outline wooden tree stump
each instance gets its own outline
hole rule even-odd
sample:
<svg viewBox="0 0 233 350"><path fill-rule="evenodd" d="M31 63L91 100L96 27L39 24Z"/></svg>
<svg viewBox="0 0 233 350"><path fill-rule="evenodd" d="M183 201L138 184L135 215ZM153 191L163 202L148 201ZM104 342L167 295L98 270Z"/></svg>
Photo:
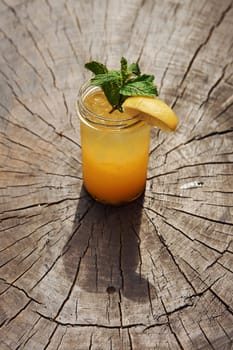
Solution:
<svg viewBox="0 0 233 350"><path fill-rule="evenodd" d="M204 349L229 350L233 348L233 261L232 194L233 172L232 162L233 100L233 0L162 1L140 0L0 0L0 90L0 192L0 350L7 350L131 350L181 350ZM138 59L143 71L154 74L161 98L174 108L181 120L176 134L167 134L153 129L147 187L143 197L128 205L121 207L104 206L93 201L83 189L79 124L75 109L76 96L81 84L90 76L83 64L91 59L106 62L111 68L118 68L121 55L132 62Z"/></svg>

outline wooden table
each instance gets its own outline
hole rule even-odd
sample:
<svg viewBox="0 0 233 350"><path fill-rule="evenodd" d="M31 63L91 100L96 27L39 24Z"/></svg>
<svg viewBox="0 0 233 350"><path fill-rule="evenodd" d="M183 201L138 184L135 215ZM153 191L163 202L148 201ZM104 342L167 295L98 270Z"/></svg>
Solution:
<svg viewBox="0 0 233 350"><path fill-rule="evenodd" d="M0 77L0 192L0 350L91 350L202 349L231 350L233 342L233 248L232 194L233 172L232 162L233 100L233 0L166 0L162 1L148 0L0 0ZM169 134L153 129L147 186L143 197L128 205L121 207L104 206L93 201L83 189L79 129L75 108L77 92L81 85L91 75L84 68L84 63L90 60L104 61L110 67L118 69L121 56L125 56L130 62L138 60L143 72L155 74L160 97L173 107L181 120L177 132Z"/></svg>

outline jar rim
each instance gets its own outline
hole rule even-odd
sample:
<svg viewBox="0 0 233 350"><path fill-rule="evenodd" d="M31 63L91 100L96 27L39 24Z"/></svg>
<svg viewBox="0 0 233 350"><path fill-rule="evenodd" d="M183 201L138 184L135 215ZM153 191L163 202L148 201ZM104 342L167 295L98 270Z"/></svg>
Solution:
<svg viewBox="0 0 233 350"><path fill-rule="evenodd" d="M135 123L142 122L142 121L137 118L137 115L133 116L130 116L126 118L109 118L98 115L93 112L84 104L84 100L87 95L89 91L89 87L93 91L100 91L101 89L100 87L92 85L90 79L83 84L79 90L77 98L77 105L89 115L94 118L95 118L101 122L110 122L116 124L114 123L121 125L122 123L134 121Z"/></svg>

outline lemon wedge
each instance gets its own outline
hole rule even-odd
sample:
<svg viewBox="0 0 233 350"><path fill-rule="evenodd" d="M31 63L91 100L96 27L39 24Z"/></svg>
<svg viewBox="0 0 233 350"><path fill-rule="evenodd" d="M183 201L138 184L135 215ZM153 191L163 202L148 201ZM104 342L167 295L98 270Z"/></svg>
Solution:
<svg viewBox="0 0 233 350"><path fill-rule="evenodd" d="M122 106L125 112L131 115L135 115L135 116L151 125L159 128L165 131L175 131L178 124L178 119L176 115L172 109L163 101L157 98L152 97L140 96L135 96L131 97L128 97L124 102Z"/></svg>

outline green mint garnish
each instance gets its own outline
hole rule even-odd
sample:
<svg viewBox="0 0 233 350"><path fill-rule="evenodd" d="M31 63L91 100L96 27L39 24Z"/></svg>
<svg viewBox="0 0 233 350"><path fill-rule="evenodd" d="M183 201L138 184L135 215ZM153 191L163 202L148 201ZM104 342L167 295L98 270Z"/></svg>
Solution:
<svg viewBox="0 0 233 350"><path fill-rule="evenodd" d="M92 61L93 62L87 63L86 62L85 67L90 70L95 74L97 75L98 74L103 74L108 72L108 71L105 65L98 62Z"/></svg>
<svg viewBox="0 0 233 350"><path fill-rule="evenodd" d="M85 67L96 75L91 79L91 84L97 86L101 87L107 99L112 107L111 112L117 109L123 113L122 104L127 98L131 96L149 96L153 97L158 96L157 88L155 84L153 83L154 79L154 75L141 74L141 72L138 63L133 63L128 66L127 60L123 56L121 59L121 66L120 70L108 70L104 64L94 61L85 64Z"/></svg>

